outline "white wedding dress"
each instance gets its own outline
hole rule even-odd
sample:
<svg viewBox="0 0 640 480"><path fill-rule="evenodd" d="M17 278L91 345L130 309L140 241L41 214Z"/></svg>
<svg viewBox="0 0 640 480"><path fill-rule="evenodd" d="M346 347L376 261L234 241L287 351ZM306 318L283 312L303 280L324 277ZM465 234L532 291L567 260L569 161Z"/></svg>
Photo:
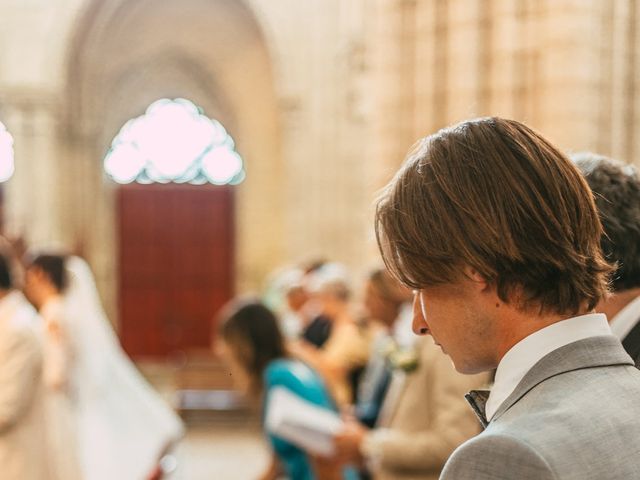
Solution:
<svg viewBox="0 0 640 480"><path fill-rule="evenodd" d="M179 418L145 380L124 352L102 308L92 273L85 261L77 257L68 257L65 264L70 283L64 295L64 309L68 324L75 357L71 369L71 383L74 395L76 427L82 478L86 480L145 480L167 448L183 436L183 426Z"/></svg>
<svg viewBox="0 0 640 480"><path fill-rule="evenodd" d="M57 296L50 299L41 307L40 314L43 320L44 334L43 357L44 401L46 425L46 441L48 445L50 476L53 480L82 480L79 458L76 424L74 417L75 405L75 388L73 375L74 353L69 332L68 320L65 315L62 297Z"/></svg>

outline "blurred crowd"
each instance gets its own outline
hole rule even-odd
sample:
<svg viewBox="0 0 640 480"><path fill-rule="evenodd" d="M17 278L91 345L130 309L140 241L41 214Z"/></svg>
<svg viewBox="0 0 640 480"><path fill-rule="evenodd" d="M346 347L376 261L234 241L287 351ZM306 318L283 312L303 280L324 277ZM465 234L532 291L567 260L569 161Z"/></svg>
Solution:
<svg viewBox="0 0 640 480"><path fill-rule="evenodd" d="M328 452L314 452L314 446L305 449L304 442L284 441L279 433L267 430L273 452L271 464L262 476L263 480L280 478L284 475L294 479L369 479L436 479L450 453L464 441L480 431L480 426L463 399L467 392L488 383L488 375L464 376L456 372L450 361L430 337L419 337L413 334L411 325L416 315L423 315L419 305L413 303L413 294L382 268L372 269L364 280L361 291L354 291L352 275L344 265L334 262L314 261L307 264L280 269L272 275L264 299L237 299L225 310L221 323L222 342L218 347L232 368L237 381L249 394L262 396L265 418L275 406L270 403L270 393L282 386L308 402L335 412L340 418L338 425L328 432L330 447Z"/></svg>

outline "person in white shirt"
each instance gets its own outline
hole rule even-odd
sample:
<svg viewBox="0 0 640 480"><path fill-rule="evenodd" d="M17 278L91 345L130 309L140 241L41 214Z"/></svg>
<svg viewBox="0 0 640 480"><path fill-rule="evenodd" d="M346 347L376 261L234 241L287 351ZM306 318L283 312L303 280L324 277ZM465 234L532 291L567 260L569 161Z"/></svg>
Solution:
<svg viewBox="0 0 640 480"><path fill-rule="evenodd" d="M46 433L44 422L45 413L43 398L42 371L42 343L37 332L37 328L40 322L35 311L22 294L14 288L10 265L10 256L1 251L0 256L0 462L0 477L4 480L52 480L49 461L51 460L45 439Z"/></svg>
<svg viewBox="0 0 640 480"><path fill-rule="evenodd" d="M440 480L560 480L623 480L640 477L640 403L640 372L610 329L605 314L594 313L595 308L608 294L608 282L614 267L605 260L600 244L603 231L590 188L574 163L547 140L520 122L494 117L466 121L440 131L420 141L381 196L376 207L376 233L384 261L391 272L414 292L422 314L414 317L413 331L422 335L431 335L460 373L473 374L497 368L492 391L471 391L467 397L486 430L457 448L444 466Z"/></svg>
<svg viewBox="0 0 640 480"><path fill-rule="evenodd" d="M596 309L606 314L610 322L613 333L621 340L626 351L634 359L636 366L640 366L640 176L635 167L592 153L579 153L571 156L584 175L593 192L605 233L600 243L607 259L618 266L611 283L613 294L599 303Z"/></svg>

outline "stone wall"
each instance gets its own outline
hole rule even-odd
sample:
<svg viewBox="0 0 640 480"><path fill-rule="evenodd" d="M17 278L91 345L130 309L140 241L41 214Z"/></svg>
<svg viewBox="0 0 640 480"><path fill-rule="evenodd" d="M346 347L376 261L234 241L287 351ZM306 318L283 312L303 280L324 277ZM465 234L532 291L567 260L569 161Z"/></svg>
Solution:
<svg viewBox="0 0 640 480"><path fill-rule="evenodd" d="M377 56L373 95L376 101L375 138L380 142L375 150L383 173L397 165L413 141L442 127L469 117L495 115L514 118L526 122L566 150L594 150L640 164L637 136L631 134L640 128L637 90L640 77L638 18L639 1L556 0L378 0L377 10L381 20L371 47Z"/></svg>
<svg viewBox="0 0 640 480"><path fill-rule="evenodd" d="M359 274L378 259L372 228L373 200L417 139L448 124L479 115L501 115L525 121L566 150L592 149L640 164L640 79L640 34L637 28L640 0L256 0L193 0L147 4L147 0L6 0L0 3L0 118L15 136L17 173L5 186L6 231L23 235L32 245L82 246L97 274L104 299L114 314L116 270L114 188L102 173L102 157L113 135L128 118L139 115L158 96L187 95L228 126L247 162L248 179L237 191L237 290L259 290L269 271L282 264L322 256L345 262Z"/></svg>

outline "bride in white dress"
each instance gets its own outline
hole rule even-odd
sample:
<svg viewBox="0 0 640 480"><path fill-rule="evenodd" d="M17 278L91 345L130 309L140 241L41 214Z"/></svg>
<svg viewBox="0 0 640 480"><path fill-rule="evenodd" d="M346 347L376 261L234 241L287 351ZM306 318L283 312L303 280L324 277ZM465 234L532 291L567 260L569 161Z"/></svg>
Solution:
<svg viewBox="0 0 640 480"><path fill-rule="evenodd" d="M73 402L73 412L82 478L86 480L142 480L150 478L159 478L157 470L160 459L180 440L184 432L181 421L145 380L124 352L102 308L92 274L86 262L77 256L63 257L68 286L62 293L61 312L68 335L69 355L68 373ZM38 268L38 257L29 269Z"/></svg>
<svg viewBox="0 0 640 480"><path fill-rule="evenodd" d="M79 460L76 425L73 415L75 408L75 387L71 373L74 362L74 354L67 319L64 314L62 291L65 287L64 264L61 258L50 258L42 257L46 268L34 267L27 272L26 281L26 293L38 309L42 320L44 400L45 424L45 439L47 446L49 469L49 476L54 480L78 480L82 479Z"/></svg>

